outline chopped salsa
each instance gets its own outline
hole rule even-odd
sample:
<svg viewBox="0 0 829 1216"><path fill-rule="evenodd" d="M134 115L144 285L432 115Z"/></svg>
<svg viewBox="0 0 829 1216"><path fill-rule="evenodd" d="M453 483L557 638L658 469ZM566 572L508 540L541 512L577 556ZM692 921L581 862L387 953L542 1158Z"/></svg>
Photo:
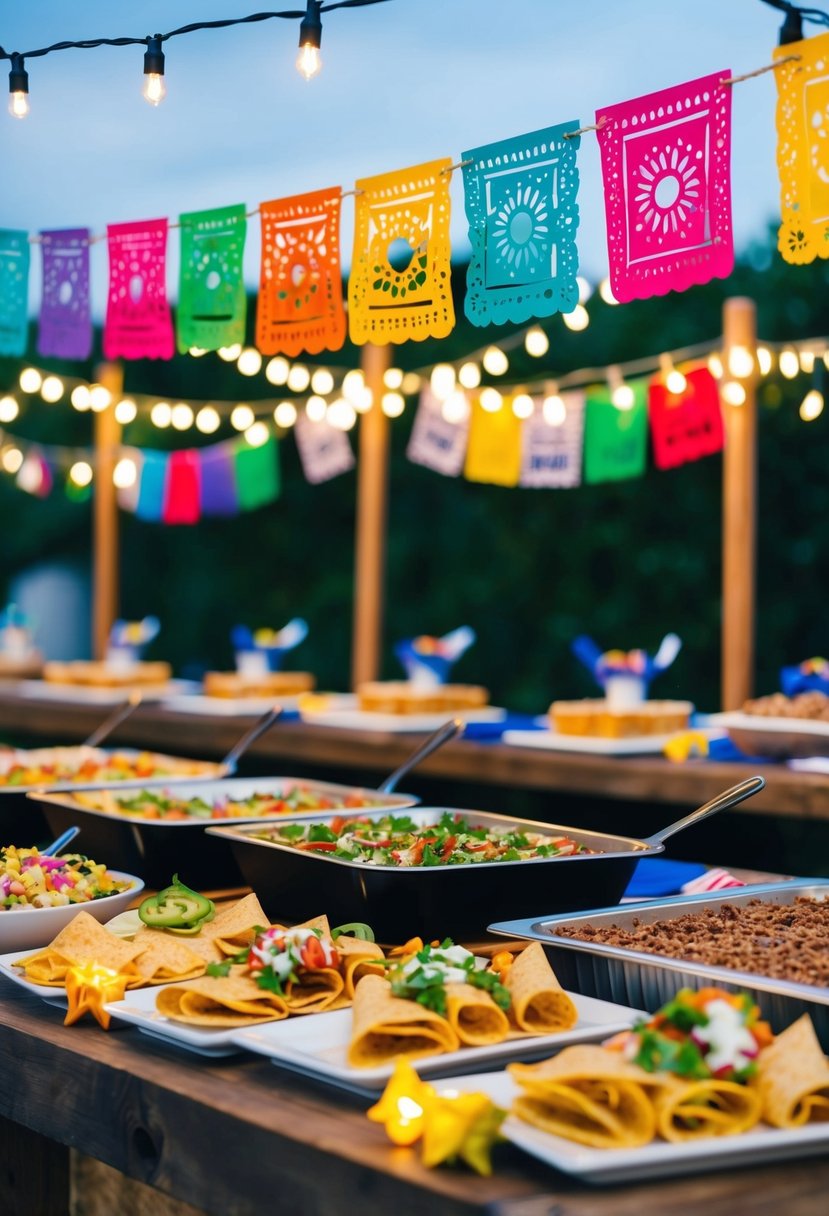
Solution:
<svg viewBox="0 0 829 1216"><path fill-rule="evenodd" d="M0 912L80 904L113 895L128 888L130 883L116 878L104 865L79 854L69 854L59 857L43 855L35 848L19 848L10 846L0 849Z"/></svg>
<svg viewBox="0 0 829 1216"><path fill-rule="evenodd" d="M369 796L358 792L343 796L332 793L323 794L300 784L278 792L255 792L245 799L225 797L214 799L199 797L183 798L170 789L151 790L143 789L134 792L115 794L110 791L92 791L75 795L76 800L87 808L121 816L152 820L216 820L267 817L284 814L365 808L379 804Z"/></svg>

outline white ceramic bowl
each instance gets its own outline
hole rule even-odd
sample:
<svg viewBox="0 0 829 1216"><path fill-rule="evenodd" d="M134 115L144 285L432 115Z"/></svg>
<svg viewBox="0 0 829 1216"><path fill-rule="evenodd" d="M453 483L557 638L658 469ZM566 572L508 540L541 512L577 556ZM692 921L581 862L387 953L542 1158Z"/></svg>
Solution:
<svg viewBox="0 0 829 1216"><path fill-rule="evenodd" d="M110 872L116 879L129 882L129 886L123 891L91 901L54 907L0 911L0 954L46 946L80 911L86 911L102 924L127 909L145 885L142 879L122 872L111 870Z"/></svg>

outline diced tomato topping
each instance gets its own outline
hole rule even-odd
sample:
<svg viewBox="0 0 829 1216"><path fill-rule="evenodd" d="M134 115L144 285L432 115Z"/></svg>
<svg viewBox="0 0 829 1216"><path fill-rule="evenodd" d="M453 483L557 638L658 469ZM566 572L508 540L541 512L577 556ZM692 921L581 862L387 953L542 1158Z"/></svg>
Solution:
<svg viewBox="0 0 829 1216"><path fill-rule="evenodd" d="M298 844L297 848L301 850L310 851L332 852L336 850L337 846L337 842L321 841L306 841Z"/></svg>
<svg viewBox="0 0 829 1216"><path fill-rule="evenodd" d="M451 855L457 844L457 836L449 836L445 841L441 855L443 860L447 860Z"/></svg>

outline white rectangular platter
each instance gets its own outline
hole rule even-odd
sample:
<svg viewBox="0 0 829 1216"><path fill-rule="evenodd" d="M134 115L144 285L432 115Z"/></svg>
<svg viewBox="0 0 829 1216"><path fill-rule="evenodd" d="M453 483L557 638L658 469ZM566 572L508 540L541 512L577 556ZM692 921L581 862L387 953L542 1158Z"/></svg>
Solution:
<svg viewBox="0 0 829 1216"><path fill-rule="evenodd" d="M538 731L526 730L506 730L502 737L502 742L509 745L545 750L611 756L658 754L675 733L658 735L620 738L605 738L586 736L568 736L549 730Z"/></svg>
<svg viewBox="0 0 829 1216"><path fill-rule="evenodd" d="M109 705L125 701L134 687L141 691L143 701L158 701L171 696L180 696L198 689L199 685L192 681L173 679L163 684L143 686L139 684L116 687L103 687L53 683L42 680L21 680L16 683L15 692L27 698L85 705Z"/></svg>
<svg viewBox="0 0 829 1216"><path fill-rule="evenodd" d="M343 697L327 708L314 709L300 706L300 716L303 721L310 724L354 731L377 731L393 733L421 733L435 730L451 719L458 718L467 723L496 723L506 718L506 710L500 707L486 706L470 710L446 710L435 713L399 714L363 711L356 707L356 698Z"/></svg>
<svg viewBox="0 0 829 1216"><path fill-rule="evenodd" d="M295 711L298 706L298 696L287 696L228 698L207 696L197 692L190 695L164 696L161 708L175 712L187 713L218 717L235 717L258 716L274 706L278 706L287 711Z"/></svg>
<svg viewBox="0 0 829 1216"><path fill-rule="evenodd" d="M142 1033L206 1057L220 1057L236 1054L242 1049L233 1042L239 1031L231 1029L203 1029L183 1023L173 1022L156 1011L156 1000L159 986L128 991L122 1001L108 1003L107 1009L113 1018L138 1027Z"/></svg>
<svg viewBox="0 0 829 1216"><path fill-rule="evenodd" d="M590 1183L599 1184L640 1181L657 1178L780 1161L801 1157L826 1155L829 1151L829 1124L814 1124L797 1129L776 1129L763 1124L745 1134L676 1144L658 1140L640 1148L604 1150L587 1147L545 1132L510 1115L501 1128L503 1135L519 1148L547 1164ZM453 1078L452 1090L487 1093L501 1108L509 1109L520 1089L506 1072L494 1072ZM449 1090L449 1085L439 1085L439 1090Z"/></svg>

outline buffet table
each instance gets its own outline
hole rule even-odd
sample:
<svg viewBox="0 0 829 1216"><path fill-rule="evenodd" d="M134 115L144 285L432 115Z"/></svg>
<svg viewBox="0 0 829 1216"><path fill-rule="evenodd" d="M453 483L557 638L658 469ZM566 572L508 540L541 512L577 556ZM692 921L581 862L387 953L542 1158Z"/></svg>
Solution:
<svg viewBox="0 0 829 1216"><path fill-rule="evenodd" d="M533 750L491 742L460 740L446 745L419 766L416 774L425 778L560 793L673 808L699 805L758 770L754 764L695 760L675 764L659 756L607 757ZM309 767L342 780L365 780L384 777L411 753L417 736L373 731L354 732L284 720L254 744L248 755L259 764L273 762L271 771L303 775ZM113 737L120 743L213 758L224 754L239 738L244 720L170 711L150 703L142 705ZM108 712L106 707L25 697L0 689L0 733L48 742L76 742L86 737ZM829 779L826 775L794 772L781 764L762 764L767 788L735 812L816 821L829 821Z"/></svg>
<svg viewBox="0 0 829 1216"><path fill-rule="evenodd" d="M320 1088L254 1058L236 1057L217 1062L175 1051L131 1029L103 1032L92 1022L65 1029L62 1012L0 980L0 1210L7 1216L69 1216L69 1146L212 1216L256 1216L275 1211L306 1216L417 1216L471 1216L633 1216L704 1211L710 1216L785 1212L789 1216L822 1216L829 1183L829 1162L811 1160L607 1189L590 1189L502 1144L495 1150L495 1176L481 1179L466 1169L424 1170L415 1150L390 1147L382 1129L364 1118L365 1103ZM81 1210L91 1216L111 1216L113 1209L91 1190ZM145 1211L161 1216L166 1209L159 1195Z"/></svg>

